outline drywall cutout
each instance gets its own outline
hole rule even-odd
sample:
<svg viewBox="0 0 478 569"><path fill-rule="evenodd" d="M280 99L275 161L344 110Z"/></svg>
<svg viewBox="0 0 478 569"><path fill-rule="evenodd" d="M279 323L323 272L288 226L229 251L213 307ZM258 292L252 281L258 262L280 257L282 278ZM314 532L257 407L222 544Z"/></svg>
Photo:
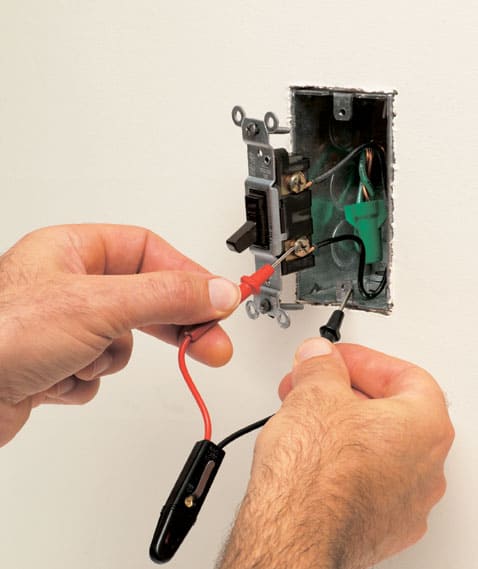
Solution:
<svg viewBox="0 0 478 569"><path fill-rule="evenodd" d="M355 234L364 241L367 253L364 281L366 290L372 292L377 289L385 275L390 283L392 252L392 213L393 149L392 130L394 93L308 87L291 87L292 132L292 152L309 157L310 167L307 175L309 180L316 180L312 187L313 242L317 243L332 236ZM343 288L353 284L357 291L358 245L352 241L343 241L315 251L315 266L297 273L297 301L309 304L334 304L341 296ZM392 307L389 285L374 299L367 299L355 293L347 306L389 314ZM351 154L351 159L330 174L331 169ZM330 173L321 180L322 172Z"/></svg>

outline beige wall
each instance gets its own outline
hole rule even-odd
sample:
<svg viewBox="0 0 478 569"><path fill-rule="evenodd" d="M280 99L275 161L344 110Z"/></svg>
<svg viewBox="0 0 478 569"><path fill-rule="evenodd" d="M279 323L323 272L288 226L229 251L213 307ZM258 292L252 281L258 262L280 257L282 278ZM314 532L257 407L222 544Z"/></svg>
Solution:
<svg viewBox="0 0 478 569"><path fill-rule="evenodd" d="M223 241L243 220L243 181L246 171L245 148L229 116L233 104L242 104L250 116L272 110L285 120L288 113L287 85L294 83L397 90L395 220L393 291L395 310L390 318L361 313L347 316L344 339L395 353L430 368L447 392L458 436L448 466L449 493L431 515L428 536L412 550L379 566L390 569L465 569L476 565L477 428L476 291L477 141L477 5L470 1L293 1L134 1L0 0L0 246L2 250L27 231L46 224L87 221L125 222L148 226L215 271L234 279L253 267L250 255L235 256L227 251ZM147 548L163 500L201 428L198 414L176 371L175 350L138 334L131 366L116 377L106 379L97 400L83 408L39 408L15 442L0 450L0 567L20 569L149 568ZM277 408L276 385L288 368L296 343L317 332L330 310L308 307L285 333L269 318L251 322L240 308L227 325L237 350L231 365L218 371L191 365L210 405L217 438ZM200 520L171 567L203 569L211 568L246 484L253 441L251 437L232 446Z"/></svg>

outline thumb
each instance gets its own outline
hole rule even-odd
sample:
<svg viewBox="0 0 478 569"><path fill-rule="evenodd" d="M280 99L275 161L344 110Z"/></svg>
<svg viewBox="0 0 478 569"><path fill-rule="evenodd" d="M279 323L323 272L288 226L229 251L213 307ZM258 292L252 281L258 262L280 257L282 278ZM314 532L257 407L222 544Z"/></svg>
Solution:
<svg viewBox="0 0 478 569"><path fill-rule="evenodd" d="M344 361L340 353L332 343L323 338L312 338L305 341L297 350L294 359L294 366L289 379L291 389L305 389L308 385L312 384L324 391L330 392L335 391L351 393L350 389L351 385L349 373Z"/></svg>
<svg viewBox="0 0 478 569"><path fill-rule="evenodd" d="M192 324L223 318L236 308L240 301L240 287L225 279L195 272L179 271L160 271L160 272L115 276L82 276L82 286L86 286L89 297L89 305L101 320L103 326L111 327L111 334L105 329L104 333L116 337L131 329L157 324Z"/></svg>

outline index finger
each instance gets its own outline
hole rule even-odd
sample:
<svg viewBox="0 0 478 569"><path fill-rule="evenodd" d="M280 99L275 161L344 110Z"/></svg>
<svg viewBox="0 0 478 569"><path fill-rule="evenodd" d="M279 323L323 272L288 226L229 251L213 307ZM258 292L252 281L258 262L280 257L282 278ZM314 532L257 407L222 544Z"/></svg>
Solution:
<svg viewBox="0 0 478 569"><path fill-rule="evenodd" d="M26 236L22 241L29 241L28 256L41 259L45 267L45 251L49 251L49 263L59 269L75 273L121 275L168 270L180 270L207 273L208 271L181 253L160 236L143 227L111 224L76 224L50 227L36 231Z"/></svg>
<svg viewBox="0 0 478 569"><path fill-rule="evenodd" d="M353 386L372 398L381 398L413 396L439 397L443 402L443 394L439 386L429 373L423 369L411 363L362 346L343 343L345 344L336 344L348 368Z"/></svg>

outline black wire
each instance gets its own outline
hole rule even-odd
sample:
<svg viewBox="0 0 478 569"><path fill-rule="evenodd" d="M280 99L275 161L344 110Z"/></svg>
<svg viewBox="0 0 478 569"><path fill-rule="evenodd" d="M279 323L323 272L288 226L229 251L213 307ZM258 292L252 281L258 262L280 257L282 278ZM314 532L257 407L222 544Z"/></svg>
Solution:
<svg viewBox="0 0 478 569"><path fill-rule="evenodd" d="M368 291L365 289L364 278L366 254L365 245L360 237L350 234L344 234L321 241L315 244L317 248L348 240L353 241L359 245L360 251L357 283L361 296L366 299L369 300L376 298L384 289L387 281L387 274L385 269L381 282L376 290L372 291Z"/></svg>
<svg viewBox="0 0 478 569"><path fill-rule="evenodd" d="M267 422L273 415L267 417L249 425L233 433L224 439L216 445L221 449L238 438L261 427L267 423Z"/></svg>
<svg viewBox="0 0 478 569"><path fill-rule="evenodd" d="M361 153L364 149L369 148L375 149L379 151L381 165L382 175L384 174L383 167L383 162L381 154L383 151L382 147L373 141L369 142L365 143L358 146L354 149L342 159L329 169L311 180L312 184L317 184L323 182L334 174L354 158Z"/></svg>

